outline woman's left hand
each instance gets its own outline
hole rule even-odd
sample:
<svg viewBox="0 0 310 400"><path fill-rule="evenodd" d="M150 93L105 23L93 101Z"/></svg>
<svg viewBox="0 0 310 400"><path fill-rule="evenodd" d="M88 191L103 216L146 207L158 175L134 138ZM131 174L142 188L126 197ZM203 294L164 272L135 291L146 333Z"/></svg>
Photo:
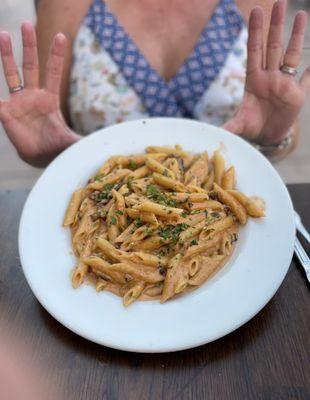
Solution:
<svg viewBox="0 0 310 400"><path fill-rule="evenodd" d="M286 0L278 0L273 7L266 49L264 49L263 38L263 13L261 8L256 7L251 11L249 27L247 72L244 97L240 107L235 116L225 124L224 128L234 133L239 134L251 140L268 144L279 143L283 140L294 123L305 101L306 96L310 89L310 66L304 73L299 82L292 76L280 70L281 64L297 68L300 62L307 23L307 14L303 11L298 12L295 18L293 29L287 49L283 57L283 36L286 7Z"/></svg>

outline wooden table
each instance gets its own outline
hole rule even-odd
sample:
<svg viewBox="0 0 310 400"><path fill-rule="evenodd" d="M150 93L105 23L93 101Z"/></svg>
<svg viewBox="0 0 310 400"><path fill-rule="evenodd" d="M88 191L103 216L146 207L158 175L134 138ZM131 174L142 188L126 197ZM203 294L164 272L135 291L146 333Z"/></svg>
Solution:
<svg viewBox="0 0 310 400"><path fill-rule="evenodd" d="M27 193L20 191L0 193L0 309L8 314L11 324L15 331L29 338L32 355L42 357L48 366L50 373L57 381L57 385L63 392L65 399L84 400L168 400L172 399L185 400L215 399L220 400L232 399L237 400L259 399L266 400L310 400L310 306L309 287L297 262L293 259L289 272L278 292L266 307L254 318L240 329L217 341L201 347L177 353L148 355L128 353L109 349L89 342L69 331L52 318L38 303L29 288L22 273L18 256L17 241L18 226L20 215ZM289 187L296 208L302 216L306 226L310 227L310 184L305 185L293 185ZM4 312L0 313L0 325L3 318Z"/></svg>

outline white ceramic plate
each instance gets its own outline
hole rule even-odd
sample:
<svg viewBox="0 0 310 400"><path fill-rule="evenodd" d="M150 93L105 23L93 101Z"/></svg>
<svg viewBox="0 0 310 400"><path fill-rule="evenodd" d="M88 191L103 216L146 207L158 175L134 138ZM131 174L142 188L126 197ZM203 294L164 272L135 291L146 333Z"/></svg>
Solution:
<svg viewBox="0 0 310 400"><path fill-rule="evenodd" d="M286 275L293 253L294 234L293 209L289 195L278 174L267 160L242 139L214 126L188 120L159 118L120 124L97 132L80 141L61 154L45 171L32 190L24 207L19 230L19 250L24 273L33 292L44 308L61 323L74 332L90 340L113 348L138 352L166 352L195 347L217 339L240 327L262 309L275 293ZM75 262L71 252L69 230L62 227L63 216L72 192L78 187L86 184L87 180L110 155L142 152L147 145L173 145L177 143L193 153L207 150L211 153L221 145L227 161L236 167L238 188L250 195L258 195L264 198L267 204L266 218L258 220L250 219L246 227L241 229L239 240L232 258L223 269L199 289L162 305L158 301L138 302L125 309L119 297L107 292L96 293L93 287L85 284L76 291L71 287L70 272Z"/></svg>

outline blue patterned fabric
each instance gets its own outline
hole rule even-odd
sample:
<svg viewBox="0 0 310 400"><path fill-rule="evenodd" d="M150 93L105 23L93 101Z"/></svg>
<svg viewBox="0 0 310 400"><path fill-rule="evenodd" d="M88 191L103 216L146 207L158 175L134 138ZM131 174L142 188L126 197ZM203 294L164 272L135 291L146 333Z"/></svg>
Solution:
<svg viewBox="0 0 310 400"><path fill-rule="evenodd" d="M153 69L115 17L108 9L106 4L101 0L94 0L85 19L84 23L91 29L99 43L109 54L117 65L130 86L134 89L151 116L192 117L195 106L201 97L218 75L243 26L243 20L233 0L220 0L209 22L203 31L193 51L172 79L168 83Z"/></svg>

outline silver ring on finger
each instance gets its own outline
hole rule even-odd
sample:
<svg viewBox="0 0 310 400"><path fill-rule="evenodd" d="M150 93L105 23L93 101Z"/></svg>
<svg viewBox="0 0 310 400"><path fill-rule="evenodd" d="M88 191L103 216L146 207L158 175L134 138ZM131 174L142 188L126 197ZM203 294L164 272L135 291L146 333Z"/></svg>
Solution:
<svg viewBox="0 0 310 400"><path fill-rule="evenodd" d="M286 74L290 75L294 77L296 76L298 72L297 68L291 67L287 65L283 64L280 68L280 71Z"/></svg>
<svg viewBox="0 0 310 400"><path fill-rule="evenodd" d="M24 86L22 85L17 86L12 88L9 88L9 91L12 95L12 93L16 93L23 90L24 88Z"/></svg>

